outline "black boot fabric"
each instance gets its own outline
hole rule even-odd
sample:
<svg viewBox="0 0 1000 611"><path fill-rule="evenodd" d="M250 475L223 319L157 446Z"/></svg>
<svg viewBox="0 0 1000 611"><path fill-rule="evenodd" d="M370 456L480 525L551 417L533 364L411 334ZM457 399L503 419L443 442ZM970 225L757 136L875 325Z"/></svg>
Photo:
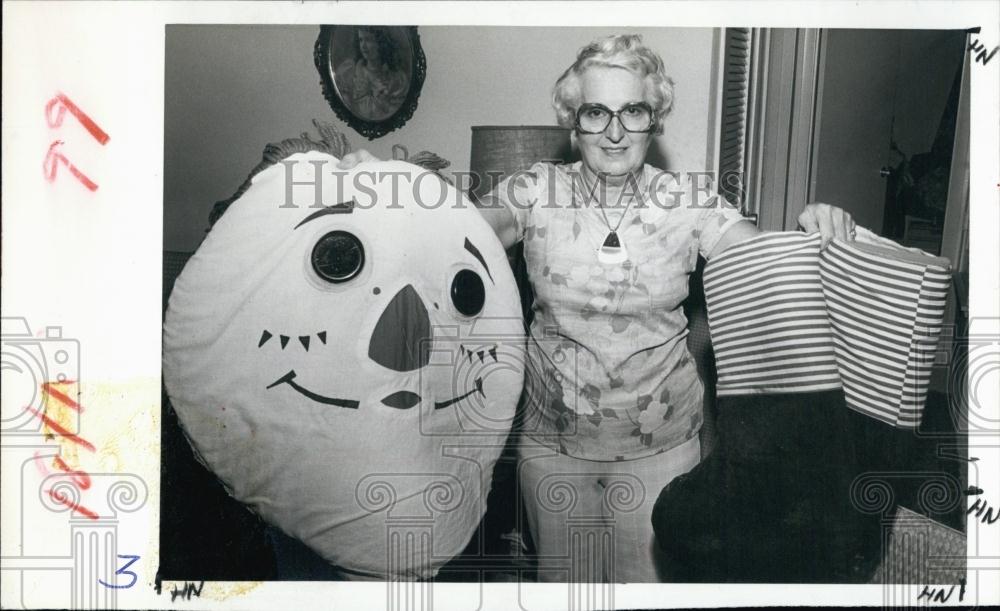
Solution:
<svg viewBox="0 0 1000 611"><path fill-rule="evenodd" d="M660 494L652 518L659 544L671 562L671 579L688 582L854 582L872 518L854 509L850 495L851 483L858 471L819 273L819 236L787 233L764 235L733 247L711 261L705 271L705 289L719 378L717 387L718 447L701 465L670 483Z"/></svg>

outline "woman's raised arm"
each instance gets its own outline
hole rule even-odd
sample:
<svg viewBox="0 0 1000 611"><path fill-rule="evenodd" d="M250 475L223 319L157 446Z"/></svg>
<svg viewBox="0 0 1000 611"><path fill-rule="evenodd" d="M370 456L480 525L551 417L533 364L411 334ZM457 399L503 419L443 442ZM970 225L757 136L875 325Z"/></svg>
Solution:
<svg viewBox="0 0 1000 611"><path fill-rule="evenodd" d="M819 232L822 237L822 249L833 239L854 240L854 234L855 222L849 213L839 207L823 203L808 204L797 220L802 229L807 233ZM719 240L708 258L720 254L729 247L759 234L762 231L750 222L739 222L732 226Z"/></svg>
<svg viewBox="0 0 1000 611"><path fill-rule="evenodd" d="M506 251L518 242L516 222L513 214L508 208L504 206L490 193L479 199L472 196L473 202L482 216L491 227Z"/></svg>

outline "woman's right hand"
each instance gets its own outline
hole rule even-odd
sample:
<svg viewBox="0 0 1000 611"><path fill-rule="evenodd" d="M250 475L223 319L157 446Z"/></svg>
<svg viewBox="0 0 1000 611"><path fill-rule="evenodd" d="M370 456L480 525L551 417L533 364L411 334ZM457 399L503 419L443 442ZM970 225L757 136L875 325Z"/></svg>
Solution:
<svg viewBox="0 0 1000 611"><path fill-rule="evenodd" d="M349 170L361 163L375 161L382 161L365 149L360 149L346 155L338 162L338 169Z"/></svg>

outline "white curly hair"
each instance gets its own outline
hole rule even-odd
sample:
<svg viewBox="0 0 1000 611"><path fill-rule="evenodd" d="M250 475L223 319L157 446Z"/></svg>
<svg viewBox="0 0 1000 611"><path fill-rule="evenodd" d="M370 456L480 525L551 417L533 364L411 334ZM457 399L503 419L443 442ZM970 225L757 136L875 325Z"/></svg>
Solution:
<svg viewBox="0 0 1000 611"><path fill-rule="evenodd" d="M627 70L642 78L645 84L646 102L650 103L656 115L656 134L662 133L664 119L672 108L674 96L674 83L666 73L664 63L658 54L642 43L641 35L613 35L594 41L580 50L574 63L563 73L554 86L552 101L559 125L572 129L575 125L576 112L581 102L581 77L587 69L593 66L615 67Z"/></svg>

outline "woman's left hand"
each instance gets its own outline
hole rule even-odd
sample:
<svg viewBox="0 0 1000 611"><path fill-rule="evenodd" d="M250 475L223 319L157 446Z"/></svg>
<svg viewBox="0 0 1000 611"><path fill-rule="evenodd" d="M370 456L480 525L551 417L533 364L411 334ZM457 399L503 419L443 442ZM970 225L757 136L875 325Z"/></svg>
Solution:
<svg viewBox="0 0 1000 611"><path fill-rule="evenodd" d="M832 239L839 238L846 241L854 239L856 224L849 213L838 207L823 203L808 204L797 220L799 225L808 233L813 233L818 231L821 235L822 241L821 247L825 248Z"/></svg>

